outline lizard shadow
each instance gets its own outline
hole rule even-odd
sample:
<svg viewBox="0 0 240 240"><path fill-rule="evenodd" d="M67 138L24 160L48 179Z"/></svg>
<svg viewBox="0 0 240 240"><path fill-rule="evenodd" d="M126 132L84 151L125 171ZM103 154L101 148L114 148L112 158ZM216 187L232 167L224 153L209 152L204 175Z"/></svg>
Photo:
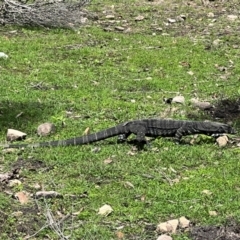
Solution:
<svg viewBox="0 0 240 240"><path fill-rule="evenodd" d="M126 140L122 141L118 141L118 139L116 140L110 140L106 141L103 143L100 144L107 145L129 145L135 147L139 150L144 150L146 149L145 146L150 147L150 143L156 139L151 139L147 141L139 142L138 140L134 139Z"/></svg>
<svg viewBox="0 0 240 240"><path fill-rule="evenodd" d="M137 148L137 150L146 151L152 148L152 147L151 143L155 141L156 139L157 138L153 138L149 139L146 141L139 142L138 140L134 138L134 139L127 140L123 141L117 141L119 140L115 141L114 140L108 141L108 143L106 144L113 145L119 144L124 145L129 145Z"/></svg>
<svg viewBox="0 0 240 240"><path fill-rule="evenodd" d="M108 143L112 145L117 144L126 144L137 148L138 151L146 151L151 150L151 149L156 147L156 145L154 146L151 144L157 139L155 138L151 138L153 139L148 139L148 141L144 142L139 142L138 140L134 139L129 140L122 142L117 142L117 143L113 141L111 142ZM178 142L172 138L167 138L169 137L165 138L164 137L164 141L170 142L175 145L178 146L194 146L189 142L184 140L184 139L179 142ZM196 142L198 143L194 143L194 145L201 145L202 143L200 142ZM214 141L213 139L212 141Z"/></svg>

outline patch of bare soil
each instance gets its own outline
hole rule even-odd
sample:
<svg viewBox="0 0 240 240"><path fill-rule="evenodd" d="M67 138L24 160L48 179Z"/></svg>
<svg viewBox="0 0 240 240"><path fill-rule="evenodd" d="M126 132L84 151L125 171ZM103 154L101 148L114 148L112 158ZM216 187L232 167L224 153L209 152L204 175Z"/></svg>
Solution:
<svg viewBox="0 0 240 240"><path fill-rule="evenodd" d="M193 240L216 240L214 239L221 240L239 240L240 238L240 224L237 223L233 221L231 221L225 226L200 226L192 228L190 236L191 236Z"/></svg>
<svg viewBox="0 0 240 240"><path fill-rule="evenodd" d="M97 23L106 31L114 31L126 33L139 33L157 35L162 34L176 36L189 36L195 38L206 38L211 41L212 36L219 38L226 36L238 36L236 34L239 30L239 25L235 23L239 22L239 18L233 18L238 15L238 13L240 6L238 1L234 0L230 2L225 0L219 1L198 0L194 1L181 1L177 0L169 1L164 1L154 0L152 1L142 0L135 3L127 3L127 7L123 4L125 3L108 6L103 6L97 9L98 19ZM239 46L237 41L233 43Z"/></svg>
<svg viewBox="0 0 240 240"><path fill-rule="evenodd" d="M38 171L38 169L41 169L41 171L47 170L49 169L43 161L35 159L26 159L28 160L19 157L17 161L12 164L12 168L15 169L24 169L30 171Z"/></svg>
<svg viewBox="0 0 240 240"><path fill-rule="evenodd" d="M211 113L214 118L219 118L224 119L227 121L229 121L239 119L240 115L240 100L239 98L237 99L225 99L217 102L217 103L215 106L215 107Z"/></svg>
<svg viewBox="0 0 240 240"><path fill-rule="evenodd" d="M46 221L43 216L42 217L41 211L36 204L32 204L26 206L22 205L19 207L15 207L16 211L16 213L20 213L20 214L19 218L17 215L15 218L15 227L17 231L17 236L21 235L24 236L30 236L36 233L41 227L45 225Z"/></svg>
<svg viewBox="0 0 240 240"><path fill-rule="evenodd" d="M46 224L46 221L42 213L42 209L38 206L34 200L28 202L28 204L20 204L18 200L15 196L15 192L19 191L10 186L9 181L18 180L24 185L24 189L29 189L29 191L33 191L33 187L27 184L27 176L26 172L31 171L45 171L49 170L49 169L44 162L40 160L31 159L27 159L18 158L18 160L12 164L10 171L1 175L0 182L0 189L2 193L8 197L10 201L10 205L6 209L0 210L0 232L7 234L9 238L14 239L18 238L20 234L20 236L25 236L32 235L37 232L40 228ZM12 231L13 227L16 231Z"/></svg>

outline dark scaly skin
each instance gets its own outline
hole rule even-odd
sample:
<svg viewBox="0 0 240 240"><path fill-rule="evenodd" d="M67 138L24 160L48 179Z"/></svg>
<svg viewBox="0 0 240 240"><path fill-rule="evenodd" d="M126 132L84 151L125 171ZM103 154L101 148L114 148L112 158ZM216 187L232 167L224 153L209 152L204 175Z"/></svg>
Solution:
<svg viewBox="0 0 240 240"><path fill-rule="evenodd" d="M91 134L79 137L75 137L70 139L65 140L61 140L31 144L1 144L0 147L8 148L37 147L48 147L61 146L80 145L87 144L120 135L122 140L124 140L128 138L130 134L136 134L136 140L140 143L146 143L145 137L174 137L177 142L181 140L182 136L195 134L216 135L220 135L226 133L235 134L234 129L229 125L221 123L215 122L188 121L181 120L155 119L144 119L142 120L136 120L117 125L117 126Z"/></svg>

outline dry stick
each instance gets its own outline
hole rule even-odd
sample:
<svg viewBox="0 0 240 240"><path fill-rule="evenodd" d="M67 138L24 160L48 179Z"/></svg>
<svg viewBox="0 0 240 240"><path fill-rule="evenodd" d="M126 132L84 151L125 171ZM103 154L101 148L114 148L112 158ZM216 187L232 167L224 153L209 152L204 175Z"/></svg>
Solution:
<svg viewBox="0 0 240 240"><path fill-rule="evenodd" d="M60 240L68 240L71 235L66 237L61 229L60 224L68 218L69 218L70 214L68 214L61 219L62 220L56 221L56 220L53 215L47 203L45 197L44 200L46 207L46 213L45 215L47 219L47 223L36 232L30 236L28 236L24 239L29 239L35 236L40 232L46 228L49 227L58 235ZM39 205L37 200L35 198L36 203L39 209Z"/></svg>
<svg viewBox="0 0 240 240"><path fill-rule="evenodd" d="M26 8L26 9L30 10L32 9L28 6L30 5L22 5L15 2L13 1L5 0L3 1L9 5L12 5L18 7Z"/></svg>
<svg viewBox="0 0 240 240"><path fill-rule="evenodd" d="M59 236L61 240L66 240L69 238L63 235L65 234L61 231L61 230L59 222L55 220L55 219L50 209L47 204L46 200L44 199L47 210L46 216L48 221L49 225L55 233Z"/></svg>
<svg viewBox="0 0 240 240"><path fill-rule="evenodd" d="M162 177L166 179L170 185L173 185L173 181L167 176L168 175L163 172L164 171L159 170L158 171L162 176Z"/></svg>
<svg viewBox="0 0 240 240"><path fill-rule="evenodd" d="M35 236L40 232L49 226L49 224L47 224L45 225L36 232L30 236L25 237L24 239L29 239Z"/></svg>
<svg viewBox="0 0 240 240"><path fill-rule="evenodd" d="M190 199L188 200L179 201L167 200L167 201L173 204L177 204L181 203L192 202L194 203L201 200L202 199Z"/></svg>
<svg viewBox="0 0 240 240"><path fill-rule="evenodd" d="M55 219L50 209L48 207L46 215L50 228L59 236L61 240L64 240L69 239L63 235L65 234L61 231L59 224Z"/></svg>

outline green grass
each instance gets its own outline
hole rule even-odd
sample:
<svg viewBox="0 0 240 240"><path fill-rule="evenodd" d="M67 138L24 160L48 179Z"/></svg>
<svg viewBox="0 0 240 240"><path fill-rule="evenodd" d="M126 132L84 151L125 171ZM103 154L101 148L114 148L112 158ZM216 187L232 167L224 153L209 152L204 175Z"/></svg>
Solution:
<svg viewBox="0 0 240 240"><path fill-rule="evenodd" d="M155 7L155 12L151 5L138 5L132 0L131 9L122 15L132 23L133 32L127 34L114 31L110 32L103 31L101 24L92 23L76 32L65 30L24 29L12 27L1 27L0 33L1 50L10 56L7 60L0 59L0 97L0 120L1 124L0 139L4 143L8 127L18 129L28 134L27 142L33 142L69 138L82 134L88 126L94 132L131 119L151 117L171 117L177 119L187 119L188 113L194 110L189 105L190 99L196 96L202 100L218 100L238 97L239 49L228 47L227 43L236 40L234 35L220 38L225 44L206 50L206 42L215 39L214 35L202 39L186 35L174 37L174 29L169 28L169 35L152 35L149 26L151 17L140 23L132 20L133 16L163 12L161 5ZM155 239L157 235L153 227L163 221L184 216L197 225L214 224L221 224L231 217L239 221L239 161L240 153L237 148L220 148L211 142L204 140L192 146L186 144L177 145L166 139L158 139L152 143L152 147L143 151L135 151L130 144L116 144L115 138L86 146L50 148L19 151L9 154L1 153L1 173L9 171L20 158L33 166L33 170L24 164L19 178L23 183L21 189L33 193L37 191L34 186L37 182L46 190L53 190L62 193L65 198L48 200L48 206L56 217L58 211L64 214L81 211L76 217L65 222L66 226L74 228L63 233L71 235L71 239L117 239L116 231L124 232L125 239ZM25 215L25 208L3 191L0 195L0 211L6 214L1 223L1 239L21 239L28 234L33 234L44 225L44 212L47 208L44 202L37 202L41 207L40 214ZM51 121L57 125L57 132L49 137L39 139L35 133L38 124ZM163 102L163 97L173 97L180 94L186 98L186 105L176 105L177 111L169 112L169 106ZM111 205L114 210L107 218L97 215L98 209L105 204ZM39 240L48 234L53 239L60 239L51 229L45 229L34 237ZM218 70L216 64L227 67L230 74L227 80L221 78L225 73ZM12 213L18 210L23 211L24 215L18 218L12 217ZM119 15L125 5L116 2L116 11ZM106 1L106 6L100 5L101 10L111 7L112 1ZM173 239L190 239L185 235L179 234ZM19 228L22 222L30 227L24 231ZM20 189L11 189L3 184L2 191L6 188L14 193ZM217 211L218 216L208 216L211 210ZM213 193L209 196L201 192L207 189ZM32 211L36 207L32 202L27 205ZM181 62L190 63L190 68L182 66ZM112 158L112 163L106 165L103 161ZM180 8L183 13L189 10L188 6ZM44 165L35 166L36 159ZM196 25L193 17L187 21ZM68 117L66 111L77 117ZM96 147L101 149L96 153L92 150ZM100 19L105 18L99 9ZM93 4L89 9L94 9L98 6ZM151 225L153 229L149 230L146 225ZM195 74L190 76L189 70ZM167 19L169 15L165 8ZM180 182L174 183L177 178ZM61 121L65 122L64 128ZM134 187L129 186L129 181ZM232 68L230 61L234 63Z"/></svg>

